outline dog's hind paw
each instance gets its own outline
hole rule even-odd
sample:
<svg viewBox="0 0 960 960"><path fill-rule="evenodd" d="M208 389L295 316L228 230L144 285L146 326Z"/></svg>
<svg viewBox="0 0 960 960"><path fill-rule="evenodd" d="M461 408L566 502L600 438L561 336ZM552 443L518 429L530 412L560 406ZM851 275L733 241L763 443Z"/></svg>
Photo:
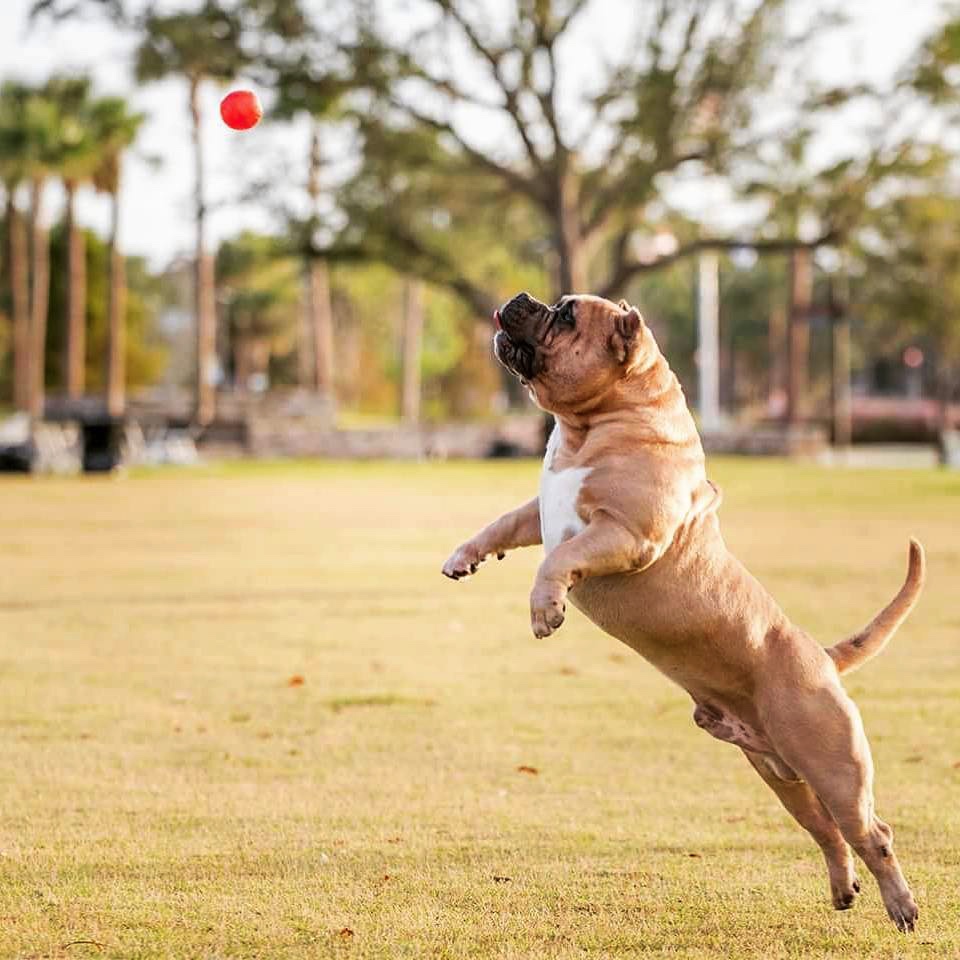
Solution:
<svg viewBox="0 0 960 960"><path fill-rule="evenodd" d="M831 895L834 908L839 911L848 910L853 906L857 895L860 891L860 884L858 878L847 865L848 877L842 880L831 882Z"/></svg>
<svg viewBox="0 0 960 960"><path fill-rule="evenodd" d="M907 891L886 903L887 913L902 933L913 932L918 918L919 912L916 904L911 894Z"/></svg>

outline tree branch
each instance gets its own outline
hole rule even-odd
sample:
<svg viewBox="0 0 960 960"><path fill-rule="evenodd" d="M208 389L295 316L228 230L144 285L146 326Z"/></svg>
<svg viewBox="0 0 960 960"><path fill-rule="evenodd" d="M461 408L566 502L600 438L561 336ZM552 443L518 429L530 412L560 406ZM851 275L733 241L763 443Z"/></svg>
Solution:
<svg viewBox="0 0 960 960"><path fill-rule="evenodd" d="M503 49L493 50L485 44L473 25L456 5L456 0L433 0L436 5L460 27L474 51L488 64L492 75L504 97L503 109L507 112L523 144L528 157L536 170L543 172L545 168L544 160L535 146L521 114L517 89L506 83L501 71L503 58L507 50Z"/></svg>
<svg viewBox="0 0 960 960"><path fill-rule="evenodd" d="M583 234L587 240L606 226L610 218L617 210L623 194L629 189L630 181L636 178L638 174L637 168L634 164L603 188L597 191L592 213L585 223ZM647 182L651 184L654 178L659 174L677 170L681 166L692 161L706 159L707 153L704 149L698 148L672 157L670 161L652 165L645 175Z"/></svg>
<svg viewBox="0 0 960 960"><path fill-rule="evenodd" d="M450 258L439 251L429 248L419 239L398 224L388 224L385 229L386 238L391 241L377 256L384 262L401 271L411 272L411 260L416 261L417 275L431 283L445 287L453 292L482 316L488 316L492 314L497 304L496 300L462 273Z"/></svg>
<svg viewBox="0 0 960 960"><path fill-rule="evenodd" d="M569 27L578 14L585 8L589 0L575 0L566 14L560 20L556 29L551 32L550 38L551 46Z"/></svg>
<svg viewBox="0 0 960 960"><path fill-rule="evenodd" d="M536 93L544 116L550 128L556 153L560 155L557 159L565 158L569 151L562 138L556 108L556 91L557 73L553 42L551 41L545 48L548 60L550 74L549 85L546 91Z"/></svg>
<svg viewBox="0 0 960 960"><path fill-rule="evenodd" d="M538 203L544 203L544 195L535 178L528 179L509 167L497 162L480 150L470 145L449 121L439 120L396 98L391 98L392 106L405 113L416 122L452 137L463 151L475 162L503 180L514 189L523 193Z"/></svg>
<svg viewBox="0 0 960 960"><path fill-rule="evenodd" d="M610 276L599 292L599 296L610 299L623 293L624 287L636 275L662 269L692 255L709 250L721 250L750 249L761 255L783 253L799 249L814 249L838 240L838 231L830 229L812 241L804 241L794 238L749 241L727 238L704 238L682 245L674 252L651 261L627 261L626 256L626 243L619 244L619 257Z"/></svg>
<svg viewBox="0 0 960 960"><path fill-rule="evenodd" d="M504 110L504 103L485 99L463 89L447 78L437 76L431 73L423 66L408 59L404 66L410 78L420 80L439 92L454 100L485 109L495 111Z"/></svg>
<svg viewBox="0 0 960 960"><path fill-rule="evenodd" d="M299 251L306 256L322 258L332 263L344 263L376 261L391 267L401 273L415 276L427 282L450 290L481 316L491 316L498 303L497 299L475 283L460 270L458 262L442 251L428 245L396 219L381 220L360 232L360 239L345 238L328 246L316 247L308 240Z"/></svg>
<svg viewBox="0 0 960 960"><path fill-rule="evenodd" d="M543 115L551 131L556 153L560 154L558 167L570 152L562 137L556 107L557 72L555 51L556 43L567 30L575 17L584 9L589 0L575 0L568 11L554 27L550 21L551 10L549 4L544 11L537 10L537 46L546 53L549 69L549 83L546 91L535 91Z"/></svg>

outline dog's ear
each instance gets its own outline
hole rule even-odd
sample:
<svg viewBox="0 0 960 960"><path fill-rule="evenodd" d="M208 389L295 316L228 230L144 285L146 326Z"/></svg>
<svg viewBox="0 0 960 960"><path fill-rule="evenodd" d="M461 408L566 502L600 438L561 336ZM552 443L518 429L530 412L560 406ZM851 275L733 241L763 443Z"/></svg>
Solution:
<svg viewBox="0 0 960 960"><path fill-rule="evenodd" d="M620 304L622 311L615 317L614 330L610 337L610 347L618 362L622 364L627 363L632 356L639 342L641 330L644 326L644 321L638 309L628 305L622 300Z"/></svg>

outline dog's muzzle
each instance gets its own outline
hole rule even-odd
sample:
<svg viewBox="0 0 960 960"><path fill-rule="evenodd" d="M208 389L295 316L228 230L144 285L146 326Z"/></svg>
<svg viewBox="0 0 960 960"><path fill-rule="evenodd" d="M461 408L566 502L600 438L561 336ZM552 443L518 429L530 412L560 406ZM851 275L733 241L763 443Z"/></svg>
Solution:
<svg viewBox="0 0 960 960"><path fill-rule="evenodd" d="M549 308L526 293L520 293L495 312L494 319L497 330L494 340L494 351L497 358L504 366L522 380L529 381L535 378L539 369L537 331L544 316L549 313Z"/></svg>

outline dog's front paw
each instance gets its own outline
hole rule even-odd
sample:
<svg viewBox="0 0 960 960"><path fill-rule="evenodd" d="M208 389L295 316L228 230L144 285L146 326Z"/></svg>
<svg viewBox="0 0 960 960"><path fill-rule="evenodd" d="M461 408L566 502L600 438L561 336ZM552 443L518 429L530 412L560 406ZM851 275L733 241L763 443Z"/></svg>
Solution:
<svg viewBox="0 0 960 960"><path fill-rule="evenodd" d="M531 618L531 625L534 635L539 638L547 637L562 625L565 615L565 600L567 591L563 586L554 582L536 583L530 598Z"/></svg>
<svg viewBox="0 0 960 960"><path fill-rule="evenodd" d="M476 573L484 558L479 551L470 541L469 542L460 546L448 559L443 566L442 571L443 575L455 580L461 579Z"/></svg>

